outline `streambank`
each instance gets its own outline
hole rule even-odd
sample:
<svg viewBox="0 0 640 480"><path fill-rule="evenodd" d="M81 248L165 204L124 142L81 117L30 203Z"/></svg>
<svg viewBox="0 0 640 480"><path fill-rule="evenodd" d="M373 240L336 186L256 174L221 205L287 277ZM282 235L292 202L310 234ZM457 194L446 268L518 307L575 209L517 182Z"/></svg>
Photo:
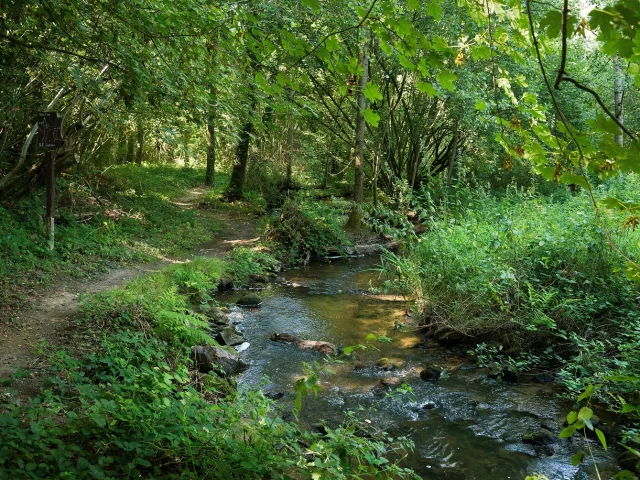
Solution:
<svg viewBox="0 0 640 480"><path fill-rule="evenodd" d="M338 425L347 410L360 411L363 419L392 436L409 435L416 448L404 461L426 479L454 478L469 479L504 478L523 478L536 471L554 479L588 479L595 474L588 462L578 467L571 465L571 455L583 448L580 439L559 440L557 436L572 405L556 399L557 388L552 384L525 382L513 385L489 378L488 371L479 368L460 349L444 347L424 338L416 320L410 316L408 300L398 297L364 295L368 288L380 281L375 257L314 264L280 274L281 279L258 292L262 303L259 309L244 309L235 304L243 292L231 291L219 294L216 299L229 307L228 318L250 346L239 354L250 366L238 379L239 388L259 387L286 406L294 403L296 381L304 374L303 364L322 361L323 354L270 339L275 332L287 333L300 339L329 342L341 348L368 343L366 350L354 349L349 357L340 357L326 366L336 374L323 373L320 377L321 392L316 396L304 397L299 419L309 427L323 421L330 426ZM603 479L616 470L614 454L593 448ZM437 366L442 373L436 381L424 381L420 375L428 366ZM370 333L380 340L365 340ZM263 376L269 376L268 384L262 385ZM386 394L399 390L392 398Z"/></svg>

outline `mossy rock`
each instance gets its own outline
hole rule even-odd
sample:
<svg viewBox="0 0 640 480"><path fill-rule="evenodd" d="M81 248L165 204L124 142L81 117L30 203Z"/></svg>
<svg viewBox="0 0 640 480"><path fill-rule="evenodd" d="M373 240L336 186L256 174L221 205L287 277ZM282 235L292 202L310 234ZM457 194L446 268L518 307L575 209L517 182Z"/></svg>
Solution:
<svg viewBox="0 0 640 480"><path fill-rule="evenodd" d="M439 380L442 374L443 370L439 365L432 364L434 365L427 365L425 369L420 372L420 378L424 381L435 382Z"/></svg>
<svg viewBox="0 0 640 480"><path fill-rule="evenodd" d="M390 358L382 357L377 362L377 367L387 371L395 370L402 367L404 364L403 360Z"/></svg>
<svg viewBox="0 0 640 480"><path fill-rule="evenodd" d="M218 307L212 307L206 311L205 314L210 323L218 325L225 326L229 324L229 320L227 315Z"/></svg>
<svg viewBox="0 0 640 480"><path fill-rule="evenodd" d="M262 299L258 295L251 293L244 295L235 303L239 306L246 308L259 308L262 304Z"/></svg>

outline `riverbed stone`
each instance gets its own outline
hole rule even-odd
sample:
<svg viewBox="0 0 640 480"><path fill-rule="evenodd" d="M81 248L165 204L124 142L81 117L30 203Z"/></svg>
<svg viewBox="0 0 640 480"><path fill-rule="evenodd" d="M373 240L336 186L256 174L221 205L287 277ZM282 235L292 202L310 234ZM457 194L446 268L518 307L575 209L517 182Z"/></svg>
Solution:
<svg viewBox="0 0 640 480"><path fill-rule="evenodd" d="M249 276L249 281L252 283L265 284L269 282L269 278L265 275L257 274L252 274L250 275Z"/></svg>
<svg viewBox="0 0 640 480"><path fill-rule="evenodd" d="M386 371L391 371L400 368L404 365L403 361L399 359L389 358L383 357L378 360L376 365L379 368Z"/></svg>
<svg viewBox="0 0 640 480"><path fill-rule="evenodd" d="M392 388L401 386L402 382L401 378L397 377L385 377L378 380L377 384L373 387L372 392L376 395L382 395Z"/></svg>
<svg viewBox="0 0 640 480"><path fill-rule="evenodd" d="M218 291L224 292L232 290L234 288L234 284L233 280L229 277L224 277L220 279L220 280L217 287Z"/></svg>
<svg viewBox="0 0 640 480"><path fill-rule="evenodd" d="M237 331L232 327L225 327L220 331L216 337L216 341L222 345L233 346L239 345L244 343L244 337Z"/></svg>
<svg viewBox="0 0 640 480"><path fill-rule="evenodd" d="M542 372L544 373L539 373L537 374L533 377L533 381L537 383L550 383L554 381L555 380L555 376L553 373L549 372Z"/></svg>
<svg viewBox="0 0 640 480"><path fill-rule="evenodd" d="M229 324L229 318L220 308L216 307L212 307L206 311L205 314L210 323L212 323L216 325L225 326Z"/></svg>
<svg viewBox="0 0 640 480"><path fill-rule="evenodd" d="M559 440L557 434L541 427L540 429L529 433L523 436L522 443L533 446L535 451L538 455L551 456L555 454L554 446Z"/></svg>
<svg viewBox="0 0 640 480"><path fill-rule="evenodd" d="M196 366L201 373L208 373L214 370L224 376L228 376L240 373L249 366L241 359L237 353L230 351L218 346L207 345L193 347L192 353Z"/></svg>
<svg viewBox="0 0 640 480"><path fill-rule="evenodd" d="M251 293L242 296L236 303L238 306L248 308L255 308L260 307L262 303L262 299L258 295Z"/></svg>
<svg viewBox="0 0 640 480"><path fill-rule="evenodd" d="M439 380L442 374L442 369L437 365L427 365L425 369L420 372L420 378L424 381L434 382Z"/></svg>

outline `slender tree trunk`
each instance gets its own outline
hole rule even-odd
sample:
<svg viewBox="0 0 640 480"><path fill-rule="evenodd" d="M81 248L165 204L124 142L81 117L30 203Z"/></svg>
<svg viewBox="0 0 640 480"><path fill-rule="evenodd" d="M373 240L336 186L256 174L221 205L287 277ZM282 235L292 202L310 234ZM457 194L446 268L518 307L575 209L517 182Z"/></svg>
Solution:
<svg viewBox="0 0 640 480"><path fill-rule="evenodd" d="M459 138L459 119L457 119L455 124L452 142L452 148L450 153L450 157L448 161L447 180L447 186L450 186L452 182L454 167L457 154L457 146Z"/></svg>
<svg viewBox="0 0 640 480"><path fill-rule="evenodd" d="M360 83L358 93L358 109L356 125L356 136L354 154L355 182L354 189L354 199L357 204L362 203L364 198L364 183L363 160L364 143L365 125L364 112L366 108L366 98L364 94L368 79L368 67L369 59L366 51L364 47L361 56L361 65L363 69L363 73L360 79Z"/></svg>
<svg viewBox="0 0 640 480"><path fill-rule="evenodd" d="M289 114L288 128L287 137L287 146L286 157L287 161L286 166L286 170L285 185L286 189L290 189L292 180L292 167L294 144L294 126L292 116L293 115Z"/></svg>
<svg viewBox="0 0 640 480"><path fill-rule="evenodd" d="M137 127L137 140L136 163L141 164L143 159L144 149L144 127L142 122L138 122Z"/></svg>
<svg viewBox="0 0 640 480"><path fill-rule="evenodd" d="M617 53L613 60L614 64L614 92L615 114L617 120L624 125L623 114L624 78L624 74L622 61ZM615 136L615 140L618 145L624 146L624 138L622 133Z"/></svg>
<svg viewBox="0 0 640 480"><path fill-rule="evenodd" d="M217 101L217 89L215 83L212 83L210 90L210 95L209 110L207 118L207 158L205 180L205 186L215 186L215 165L216 161L215 128ZM211 56L211 65L214 72L217 66L217 60L216 56L217 52L218 34L217 32L208 46Z"/></svg>
<svg viewBox="0 0 640 480"><path fill-rule="evenodd" d="M134 134L132 131L129 135L128 139L127 148L126 161L131 164L134 160L135 140Z"/></svg>
<svg viewBox="0 0 640 480"><path fill-rule="evenodd" d="M216 157L215 134L215 107L212 105L207 121L207 157L205 181L205 186L213 186L215 183L215 165Z"/></svg>
<svg viewBox="0 0 640 480"><path fill-rule="evenodd" d="M360 63L364 72L360 78L359 88L357 94L357 101L358 107L356 123L356 135L354 153L354 165L355 173L354 196L355 204L351 212L347 223L347 227L352 229L359 230L362 217L362 212L360 206L363 202L364 198L364 183L363 160L364 143L365 125L364 112L366 108L366 98L364 94L368 79L369 58L366 49L366 40L360 55Z"/></svg>
<svg viewBox="0 0 640 480"><path fill-rule="evenodd" d="M243 198L244 188L246 180L246 174L250 141L254 128L253 122L251 118L255 111L257 102L254 96L251 101L251 107L248 113L248 118L243 125L241 130L236 148L234 163L229 185L225 193L225 197L230 201L238 200Z"/></svg>

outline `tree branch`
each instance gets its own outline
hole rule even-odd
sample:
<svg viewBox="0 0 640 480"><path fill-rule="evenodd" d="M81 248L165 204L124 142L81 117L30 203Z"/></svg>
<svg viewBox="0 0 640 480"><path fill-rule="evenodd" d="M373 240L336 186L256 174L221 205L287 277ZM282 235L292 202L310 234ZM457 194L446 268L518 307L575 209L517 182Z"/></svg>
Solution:
<svg viewBox="0 0 640 480"><path fill-rule="evenodd" d="M84 55L67 50L51 46L48 46L40 44L33 44L27 43L13 37L0 33L0 38L3 39L27 49L43 50L52 51L79 58L95 63L107 64L121 71L125 71L123 68L112 62Z"/></svg>

